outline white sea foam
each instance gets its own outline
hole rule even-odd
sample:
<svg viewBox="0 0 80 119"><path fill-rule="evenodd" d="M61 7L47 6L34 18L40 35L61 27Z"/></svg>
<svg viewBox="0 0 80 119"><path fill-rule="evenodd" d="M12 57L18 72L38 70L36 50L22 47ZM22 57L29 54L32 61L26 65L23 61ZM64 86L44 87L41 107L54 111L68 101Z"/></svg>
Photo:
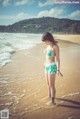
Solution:
<svg viewBox="0 0 80 119"><path fill-rule="evenodd" d="M72 92L74 93L70 93L66 95L63 95L62 98L72 96L70 97L77 95L79 95L80 93L80 92Z"/></svg>
<svg viewBox="0 0 80 119"><path fill-rule="evenodd" d="M12 54L19 50L23 50L28 49L34 46L39 43L41 43L41 34L33 34L19 33L0 33L0 67L1 67L10 62L11 62L11 58Z"/></svg>

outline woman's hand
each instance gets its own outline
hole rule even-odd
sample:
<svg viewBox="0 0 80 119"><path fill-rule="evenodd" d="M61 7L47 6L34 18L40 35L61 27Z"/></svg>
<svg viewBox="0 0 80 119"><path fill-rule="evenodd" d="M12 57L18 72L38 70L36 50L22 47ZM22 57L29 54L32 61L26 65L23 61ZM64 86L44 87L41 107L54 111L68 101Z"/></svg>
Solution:
<svg viewBox="0 0 80 119"><path fill-rule="evenodd" d="M63 75L60 71L60 70L57 71L58 76L61 75L59 76L63 77Z"/></svg>

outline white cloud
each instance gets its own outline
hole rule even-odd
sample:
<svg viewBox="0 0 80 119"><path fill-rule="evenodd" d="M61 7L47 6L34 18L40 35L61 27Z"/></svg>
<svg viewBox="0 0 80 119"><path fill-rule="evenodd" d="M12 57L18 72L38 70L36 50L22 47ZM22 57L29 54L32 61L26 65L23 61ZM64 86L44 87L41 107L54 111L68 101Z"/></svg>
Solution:
<svg viewBox="0 0 80 119"><path fill-rule="evenodd" d="M45 2L44 3L39 1L38 4L39 7L41 7L49 5L53 5L53 4L55 0L48 0Z"/></svg>
<svg viewBox="0 0 80 119"><path fill-rule="evenodd" d="M3 24L1 25L6 25L13 24L14 23L25 19L36 18L36 16L30 16L30 14L22 12L20 13L19 13L15 15L0 15L0 25Z"/></svg>
<svg viewBox="0 0 80 119"><path fill-rule="evenodd" d="M23 12L22 12L16 15L11 15L13 16L9 15L4 15L0 16L0 20L2 20L8 22L9 20L10 24L24 19L28 19L29 17L29 15Z"/></svg>
<svg viewBox="0 0 80 119"><path fill-rule="evenodd" d="M17 20L18 18L19 20L28 18L28 14L27 14L23 12L20 13L15 16Z"/></svg>
<svg viewBox="0 0 80 119"><path fill-rule="evenodd" d="M50 17L60 17L60 15L65 11L62 9L53 8L50 10L45 10L38 13L37 17L49 16Z"/></svg>
<svg viewBox="0 0 80 119"><path fill-rule="evenodd" d="M20 0L16 2L15 5L18 6L25 5L25 4L33 2L33 0Z"/></svg>
<svg viewBox="0 0 80 119"><path fill-rule="evenodd" d="M4 19L3 20L13 19L13 16L5 15L1 15L0 18L0 20Z"/></svg>
<svg viewBox="0 0 80 119"><path fill-rule="evenodd" d="M80 10L77 10L73 12L67 16L68 18L76 20L80 20Z"/></svg>
<svg viewBox="0 0 80 119"><path fill-rule="evenodd" d="M2 4L4 7L9 5L10 3L9 4L10 0L3 0Z"/></svg>
<svg viewBox="0 0 80 119"><path fill-rule="evenodd" d="M15 6L19 6L24 5L29 3L33 3L35 1L33 0L16 0L14 1L13 1ZM10 5L10 2L13 0L2 0L2 4L4 7Z"/></svg>

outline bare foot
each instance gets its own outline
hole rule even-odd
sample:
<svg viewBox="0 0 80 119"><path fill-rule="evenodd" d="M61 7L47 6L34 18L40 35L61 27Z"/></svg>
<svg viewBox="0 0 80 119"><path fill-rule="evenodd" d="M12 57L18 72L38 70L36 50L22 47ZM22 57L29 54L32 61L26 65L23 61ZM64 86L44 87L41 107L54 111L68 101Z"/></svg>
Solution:
<svg viewBox="0 0 80 119"><path fill-rule="evenodd" d="M55 102L53 102L55 103L51 102L51 107L54 108L57 106Z"/></svg>

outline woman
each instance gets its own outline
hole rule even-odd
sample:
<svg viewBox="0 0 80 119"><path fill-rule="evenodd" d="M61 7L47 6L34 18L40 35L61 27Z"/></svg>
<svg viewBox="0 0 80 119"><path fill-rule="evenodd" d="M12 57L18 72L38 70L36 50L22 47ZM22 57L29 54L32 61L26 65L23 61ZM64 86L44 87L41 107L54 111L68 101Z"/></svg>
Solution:
<svg viewBox="0 0 80 119"><path fill-rule="evenodd" d="M46 56L45 67L45 76L46 76L49 88L49 97L51 97L52 103L52 104L56 104L55 103L54 101L56 92L55 85L55 80L57 72L59 76L59 74L62 75L60 71L60 53L59 46L58 46L56 41L54 39L51 33L47 32L45 33L44 33L42 37L42 41L45 42L46 46L47 44L47 47L44 52Z"/></svg>

